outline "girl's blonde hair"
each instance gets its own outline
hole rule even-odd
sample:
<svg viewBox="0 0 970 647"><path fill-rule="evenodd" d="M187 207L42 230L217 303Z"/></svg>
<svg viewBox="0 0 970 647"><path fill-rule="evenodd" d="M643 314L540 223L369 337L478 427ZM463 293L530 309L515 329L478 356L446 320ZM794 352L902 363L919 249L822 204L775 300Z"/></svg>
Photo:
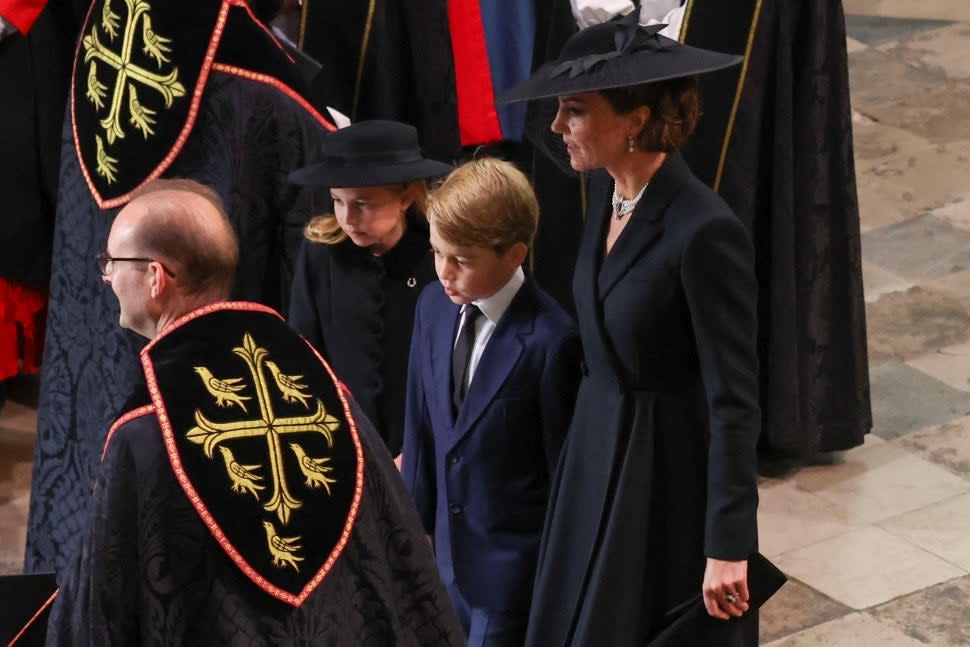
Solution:
<svg viewBox="0 0 970 647"><path fill-rule="evenodd" d="M347 239L347 235L340 226L334 214L330 213L313 217L304 228L304 235L306 239L312 242L334 245ZM398 189L400 194L411 202L410 210L420 217L425 218L428 191L425 180L418 180L398 185L392 185L387 188Z"/></svg>
<svg viewBox="0 0 970 647"><path fill-rule="evenodd" d="M503 254L519 241L531 248L538 224L539 208L535 194L527 177L511 163L495 158L484 157L467 162L456 169L429 195L427 216L429 221L443 240L455 246L485 248Z"/></svg>

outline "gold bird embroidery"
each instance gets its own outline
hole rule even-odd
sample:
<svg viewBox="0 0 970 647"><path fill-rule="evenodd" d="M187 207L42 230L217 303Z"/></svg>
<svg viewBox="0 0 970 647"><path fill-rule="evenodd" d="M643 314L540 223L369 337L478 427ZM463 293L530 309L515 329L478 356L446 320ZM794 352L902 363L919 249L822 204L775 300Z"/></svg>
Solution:
<svg viewBox="0 0 970 647"><path fill-rule="evenodd" d="M302 391L308 388L305 384L301 383L302 375L284 375L276 363L268 360L265 362L271 373L276 383L281 392L283 399L288 402L295 402L299 401L304 407L308 407L309 394Z"/></svg>
<svg viewBox="0 0 970 647"><path fill-rule="evenodd" d="M238 493L249 492L258 500L258 491L265 489L264 487L255 483L263 478L253 471L259 469L262 465L244 465L237 462L234 456L229 448L221 445L219 449L221 453L226 467L227 473L232 483L232 491Z"/></svg>
<svg viewBox="0 0 970 647"><path fill-rule="evenodd" d="M98 110L104 107L104 101L107 95L107 86L100 82L97 76L98 71L96 66L96 62L92 60L89 67L89 72L87 78L87 87L86 96L94 105ZM103 150L103 146L100 148Z"/></svg>
<svg viewBox="0 0 970 647"><path fill-rule="evenodd" d="M149 15L145 15L142 22L143 52L156 60L157 66L161 67L163 63L170 62L168 56L171 52L171 38L162 37L153 30L151 20Z"/></svg>
<svg viewBox="0 0 970 647"><path fill-rule="evenodd" d="M108 35L110 40L112 40L118 36L120 25L120 16L112 11L110 2L105 2L105 3L102 9L101 21L102 27Z"/></svg>
<svg viewBox="0 0 970 647"><path fill-rule="evenodd" d="M200 377L206 389L215 399L218 406L223 407L235 404L239 406L243 411L248 413L244 401L252 398L238 393L244 389L245 385L239 384L244 378L217 379L206 367L198 366L193 369Z"/></svg>
<svg viewBox="0 0 970 647"><path fill-rule="evenodd" d="M298 459L298 465L306 480L305 484L311 488L322 486L326 489L327 493L331 494L330 486L336 483L336 479L331 478L327 476L334 469L326 464L331 460L328 458L315 458L308 456L303 448L296 443L289 443L290 447Z"/></svg>
<svg viewBox="0 0 970 647"><path fill-rule="evenodd" d="M110 156L106 151L101 136L95 136L97 170L98 174L105 178L107 183L111 184L117 181L118 166L118 160Z"/></svg>
<svg viewBox="0 0 970 647"><path fill-rule="evenodd" d="M263 525L266 532L267 542L270 553L273 558L273 565L283 568L287 565L291 566L299 573L299 568L297 562L302 562L304 558L293 554L297 551L302 549L299 543L300 537L282 537L278 535L272 523L264 520Z"/></svg>
<svg viewBox="0 0 970 647"><path fill-rule="evenodd" d="M129 89L128 95L129 99L128 104L130 116L130 121L137 129L141 131L146 139L155 132L153 127L156 123L154 116L157 112L144 106L139 102L135 86L133 84Z"/></svg>

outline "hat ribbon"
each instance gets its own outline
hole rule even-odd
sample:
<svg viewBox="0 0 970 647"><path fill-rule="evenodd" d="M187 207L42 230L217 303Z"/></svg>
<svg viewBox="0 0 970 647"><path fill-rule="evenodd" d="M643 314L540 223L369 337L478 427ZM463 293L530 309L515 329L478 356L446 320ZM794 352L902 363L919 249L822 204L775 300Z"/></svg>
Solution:
<svg viewBox="0 0 970 647"><path fill-rule="evenodd" d="M633 11L618 22L614 36L615 50L607 53L593 54L562 62L552 70L550 77L555 78L569 72L569 78L573 78L588 72L601 63L624 55L646 50L662 50L668 47L661 39L658 33L668 25L659 24L643 27L638 24L638 11Z"/></svg>
<svg viewBox="0 0 970 647"><path fill-rule="evenodd" d="M395 151L355 152L351 155L328 154L323 156L320 163L332 167L354 167L367 164L395 164L422 161L422 157L419 150L413 149L406 149Z"/></svg>

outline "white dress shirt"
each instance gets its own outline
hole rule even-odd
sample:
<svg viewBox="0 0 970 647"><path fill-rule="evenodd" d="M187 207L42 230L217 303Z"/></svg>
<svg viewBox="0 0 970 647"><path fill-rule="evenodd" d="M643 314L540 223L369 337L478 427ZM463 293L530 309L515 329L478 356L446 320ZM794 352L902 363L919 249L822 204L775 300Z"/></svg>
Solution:
<svg viewBox="0 0 970 647"><path fill-rule="evenodd" d="M476 306L480 309L484 316L479 317L474 323L476 329L474 341L469 359L466 381L466 390L470 385L482 355L496 327L525 281L524 271L519 267L507 283L492 296L472 302ZM460 333L460 329L454 338L456 343Z"/></svg>

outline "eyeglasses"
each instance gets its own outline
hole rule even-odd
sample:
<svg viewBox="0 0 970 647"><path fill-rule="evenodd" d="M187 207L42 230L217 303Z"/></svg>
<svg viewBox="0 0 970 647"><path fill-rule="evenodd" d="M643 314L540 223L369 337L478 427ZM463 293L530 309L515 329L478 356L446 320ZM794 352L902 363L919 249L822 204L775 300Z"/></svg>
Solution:
<svg viewBox="0 0 970 647"><path fill-rule="evenodd" d="M114 270L114 263L126 261L129 262L157 262L156 259L145 257L112 257L105 252L101 252L94 257L103 276L110 276ZM159 263L165 273L175 279L175 274L162 264Z"/></svg>

